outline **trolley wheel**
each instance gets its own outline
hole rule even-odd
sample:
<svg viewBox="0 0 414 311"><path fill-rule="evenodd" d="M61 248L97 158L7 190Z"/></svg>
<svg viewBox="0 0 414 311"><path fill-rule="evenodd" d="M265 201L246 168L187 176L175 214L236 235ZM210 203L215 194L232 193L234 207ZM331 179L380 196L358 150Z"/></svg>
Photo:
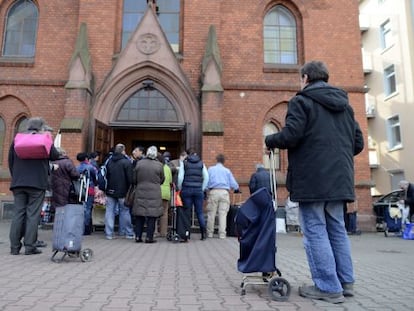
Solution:
<svg viewBox="0 0 414 311"><path fill-rule="evenodd" d="M173 236L172 238L172 232L170 231L168 231L166 237L166 238L168 241L172 241Z"/></svg>
<svg viewBox="0 0 414 311"><path fill-rule="evenodd" d="M272 300L279 301L285 301L289 298L291 289L291 287L289 283L286 279L278 277L274 277L269 281L268 290L270 296L271 296Z"/></svg>
<svg viewBox="0 0 414 311"><path fill-rule="evenodd" d="M81 261L84 262L91 261L93 256L93 251L91 249L87 248L82 250L81 249L80 255Z"/></svg>
<svg viewBox="0 0 414 311"><path fill-rule="evenodd" d="M68 257L71 258L75 258L79 257L79 252L77 251L70 251L72 252L67 252Z"/></svg>

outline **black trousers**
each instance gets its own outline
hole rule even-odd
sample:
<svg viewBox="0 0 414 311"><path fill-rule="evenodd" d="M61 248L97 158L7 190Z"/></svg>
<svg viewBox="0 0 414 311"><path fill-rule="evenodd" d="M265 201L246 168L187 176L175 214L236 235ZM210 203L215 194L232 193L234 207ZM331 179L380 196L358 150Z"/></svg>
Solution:
<svg viewBox="0 0 414 311"><path fill-rule="evenodd" d="M146 235L146 239L151 241L154 237L155 225L157 217L134 216L135 222L135 234L137 239L141 239L142 237L143 232L145 223L147 224Z"/></svg>
<svg viewBox="0 0 414 311"><path fill-rule="evenodd" d="M24 187L20 188L13 189L14 201L14 212L9 234L11 250L19 250L22 246L22 239L24 236L24 243L26 251L31 251L36 248L35 244L37 240L38 228L40 217L41 209L45 196L45 191L33 188Z"/></svg>

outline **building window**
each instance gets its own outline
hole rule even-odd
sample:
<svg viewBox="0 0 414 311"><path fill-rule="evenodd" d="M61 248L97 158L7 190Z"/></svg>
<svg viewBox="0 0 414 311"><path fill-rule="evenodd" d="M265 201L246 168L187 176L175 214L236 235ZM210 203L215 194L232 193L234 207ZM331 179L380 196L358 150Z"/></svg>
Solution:
<svg viewBox="0 0 414 311"><path fill-rule="evenodd" d="M388 96L396 92L396 82L395 69L394 65L392 65L384 69L384 88L385 96Z"/></svg>
<svg viewBox="0 0 414 311"><path fill-rule="evenodd" d="M26 117L21 117L16 123L16 125L14 131L14 135L18 133L19 133L23 132L27 130L27 124L28 118Z"/></svg>
<svg viewBox="0 0 414 311"><path fill-rule="evenodd" d="M386 120L386 124L388 140L389 149L394 149L398 148L402 146L399 116L397 115Z"/></svg>
<svg viewBox="0 0 414 311"><path fill-rule="evenodd" d="M267 123L263 128L263 137L262 141L264 141L266 136L279 132L278 128L272 123ZM281 169L280 168L280 152L278 148L274 148L274 168L277 170ZM263 156L263 164L266 169L270 169L270 159L269 155L265 154Z"/></svg>
<svg viewBox="0 0 414 311"><path fill-rule="evenodd" d="M174 52L177 53L179 52L180 28L180 0L157 0L158 12L159 21Z"/></svg>
<svg viewBox="0 0 414 311"><path fill-rule="evenodd" d="M26 0L21 0L15 2L10 8L6 17L4 38L2 56L11 57L34 57L35 53L37 29L38 25L38 9L32 1Z"/></svg>
<svg viewBox="0 0 414 311"><path fill-rule="evenodd" d="M158 18L160 24L174 52L179 52L180 32L180 0L154 0L154 5ZM124 0L122 30L122 49L126 46L127 42L145 13L148 6L147 0Z"/></svg>
<svg viewBox="0 0 414 311"><path fill-rule="evenodd" d="M385 21L380 27L381 43L382 50L383 49L385 49L391 46L392 44L392 38L391 25L390 20Z"/></svg>
<svg viewBox="0 0 414 311"><path fill-rule="evenodd" d="M123 121L130 122L128 121L143 122L178 122L178 117L176 111L170 101L159 91L153 88L142 88L127 99L117 116L117 121Z"/></svg>
<svg viewBox="0 0 414 311"><path fill-rule="evenodd" d="M2 117L0 117L0 164L2 164L3 156L3 150L5 138L5 123Z"/></svg>
<svg viewBox="0 0 414 311"><path fill-rule="evenodd" d="M295 19L291 12L283 6L277 5L267 13L264 19L264 63L277 64L297 64L298 60L297 53L297 37L296 33L297 29Z"/></svg>

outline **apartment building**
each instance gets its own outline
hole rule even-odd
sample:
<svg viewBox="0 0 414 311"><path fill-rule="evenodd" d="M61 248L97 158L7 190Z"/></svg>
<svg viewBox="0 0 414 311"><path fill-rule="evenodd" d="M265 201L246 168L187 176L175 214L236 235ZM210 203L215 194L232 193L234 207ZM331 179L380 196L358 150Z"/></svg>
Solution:
<svg viewBox="0 0 414 311"><path fill-rule="evenodd" d="M413 23L414 1L410 0L363 0L359 2L363 63L366 92L365 99L368 124L368 138L369 160L373 184L371 192L374 197L398 188L398 181L405 179L414 182L414 140L412 136L414 132L414 53L414 40Z"/></svg>

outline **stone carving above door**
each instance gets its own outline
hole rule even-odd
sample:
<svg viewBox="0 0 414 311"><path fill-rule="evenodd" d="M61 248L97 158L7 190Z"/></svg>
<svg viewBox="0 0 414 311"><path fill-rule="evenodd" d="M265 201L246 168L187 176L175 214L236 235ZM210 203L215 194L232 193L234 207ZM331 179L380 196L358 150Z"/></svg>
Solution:
<svg viewBox="0 0 414 311"><path fill-rule="evenodd" d="M145 33L140 36L137 42L137 46L138 50L147 55L153 54L159 50L161 44L159 39L156 35L149 33Z"/></svg>

